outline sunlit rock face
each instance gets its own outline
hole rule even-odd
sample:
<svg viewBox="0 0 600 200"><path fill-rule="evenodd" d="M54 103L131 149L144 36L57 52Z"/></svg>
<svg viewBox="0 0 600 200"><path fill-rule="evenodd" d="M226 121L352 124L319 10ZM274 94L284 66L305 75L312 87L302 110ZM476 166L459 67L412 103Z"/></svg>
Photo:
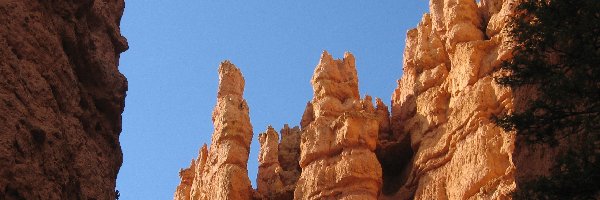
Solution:
<svg viewBox="0 0 600 200"><path fill-rule="evenodd" d="M502 30L512 5L510 1L497 1L483 0L478 3L472 0L431 0L430 5L431 13L424 15L417 28L408 31L404 59L403 75L392 97L391 136L380 142L396 148L388 151L412 152L412 157L401 163L392 163L401 167L402 172L388 172L387 167L384 175L390 174L397 177L385 177L386 183L383 199L507 199L515 188L515 165L513 161L515 139L514 134L504 132L490 120L490 116L513 109L512 93L509 89L497 85L494 81L494 71L503 60L510 57L511 49ZM381 155L384 167L393 161L393 154L387 153L383 148Z"/></svg>
<svg viewBox="0 0 600 200"><path fill-rule="evenodd" d="M358 88L358 79L353 55L347 52L342 60L335 60L328 53L324 52L311 80L314 96L302 118L302 133L300 147L300 165L302 172L296 187L294 199L377 199L382 182L381 167L374 153L376 147L379 130L379 122L371 97L360 98Z"/></svg>
<svg viewBox="0 0 600 200"><path fill-rule="evenodd" d="M128 81L118 70L120 54L128 48L127 40L121 36L119 24L124 8L124 0L115 0L108 3L101 1L63 1L1 0L0 5L0 199L115 199L116 193L115 188L117 175L123 159L119 137L122 128L121 117L124 107Z"/></svg>
<svg viewBox="0 0 600 200"><path fill-rule="evenodd" d="M255 199L293 199L293 193L298 179L300 175L300 168L298 163L300 154L300 131L299 127L290 128L287 124L280 131L282 137L280 142L278 133L269 125L266 132L259 134L259 138L260 148L258 161L259 165L258 173L256 182L257 184Z"/></svg>
<svg viewBox="0 0 600 200"><path fill-rule="evenodd" d="M194 160L189 168L183 169L180 173L181 182L175 193L175 199L243 199L251 199L253 192L248 175L247 166L250 144L253 136L252 131L252 127L249 117L249 109L247 104L243 97L244 85L245 83L240 70L228 61L223 61L219 68L219 86L217 96L217 104L213 112L212 118L214 126L214 130L210 147L207 149L205 144L201 149L198 158Z"/></svg>

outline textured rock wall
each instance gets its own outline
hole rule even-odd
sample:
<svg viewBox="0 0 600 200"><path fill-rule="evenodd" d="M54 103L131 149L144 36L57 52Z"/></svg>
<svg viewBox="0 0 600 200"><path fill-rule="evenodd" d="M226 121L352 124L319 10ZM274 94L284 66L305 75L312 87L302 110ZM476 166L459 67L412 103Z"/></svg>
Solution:
<svg viewBox="0 0 600 200"><path fill-rule="evenodd" d="M279 172L282 170L278 158L279 152L279 137L276 131L270 126L269 126L266 132L259 134L260 151L258 160L259 164L258 173L256 182L257 186L257 192L263 196L264 199L270 197L283 189L283 184L280 177Z"/></svg>
<svg viewBox="0 0 600 200"><path fill-rule="evenodd" d="M286 123L280 131L282 136L281 143L277 133L270 125L266 132L259 135L260 150L258 159L259 165L257 180L257 192L254 199L293 199L294 191L296 187L296 183L300 175L301 168L298 163L300 156L300 137L301 133L299 127L290 128Z"/></svg>
<svg viewBox="0 0 600 200"><path fill-rule="evenodd" d="M210 147L207 151L206 144L201 148L198 159L194 160L189 168L180 171L181 184L177 187L175 194L175 199L233 199L238 200L249 199L253 196L253 191L248 177L247 166L250 144L252 137L252 127L249 117L249 109L246 102L243 98L243 94L245 82L239 69L228 61L223 61L219 68L219 86L217 96L217 104L213 112L212 118L214 126L214 130Z"/></svg>
<svg viewBox="0 0 600 200"><path fill-rule="evenodd" d="M119 54L128 48L125 38L120 35L119 25L124 7L124 0L104 1L83 0L79 1L0 0L0 114L0 190L0 199L115 199L115 179L123 160L119 138L127 81L118 70Z"/></svg>
<svg viewBox="0 0 600 200"><path fill-rule="evenodd" d="M377 199L382 182L381 167L374 153L379 132L379 121L370 96L360 99L358 88L358 79L356 71L354 58L350 53L346 53L343 60L335 60L328 53L324 52L311 80L313 87L314 95L313 99L308 105L301 122L302 126L300 164L302 171L296 187L294 199Z"/></svg>
<svg viewBox="0 0 600 200"><path fill-rule="evenodd" d="M515 141L514 134L506 133L490 121L490 116L512 108L512 94L508 89L495 84L493 71L502 61L510 56L510 47L506 41L507 37L502 33L506 17L510 12L512 5L510 1L491 0L482 0L478 3L472 0L431 0L430 4L431 14L425 14L417 28L409 31L407 35L403 75L392 98L392 136L384 142L398 144L401 152L414 151L411 159L406 162L402 172L396 172L394 181L388 183L393 186L383 198L416 199L506 199L515 187L513 155ZM388 160L394 155L387 155ZM402 146L410 143L410 147Z"/></svg>
<svg viewBox="0 0 600 200"><path fill-rule="evenodd" d="M279 153L278 157L282 170L280 173L280 177L282 181L284 186L282 194L280 195L281 199L293 199L294 192L296 185L301 173L301 169L299 164L300 154L300 141L302 132L298 126L290 128L286 123L280 131L282 138L279 144Z"/></svg>

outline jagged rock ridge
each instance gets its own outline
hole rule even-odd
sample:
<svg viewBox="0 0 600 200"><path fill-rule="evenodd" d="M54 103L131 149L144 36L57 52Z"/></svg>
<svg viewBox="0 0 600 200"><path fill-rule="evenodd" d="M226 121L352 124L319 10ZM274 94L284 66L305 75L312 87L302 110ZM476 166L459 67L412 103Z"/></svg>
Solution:
<svg viewBox="0 0 600 200"><path fill-rule="evenodd" d="M117 0L106 3L102 1L69 1L1 0L0 5L0 114L0 190L0 199L115 199L115 181L123 159L119 138L127 81L118 69L119 55L129 47L125 39L121 36L119 25L124 7L124 0Z"/></svg>

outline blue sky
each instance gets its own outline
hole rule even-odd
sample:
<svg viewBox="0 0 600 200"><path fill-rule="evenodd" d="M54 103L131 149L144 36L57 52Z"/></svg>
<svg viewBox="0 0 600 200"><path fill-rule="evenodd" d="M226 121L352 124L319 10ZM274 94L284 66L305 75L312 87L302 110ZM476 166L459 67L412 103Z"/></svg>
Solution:
<svg viewBox="0 0 600 200"><path fill-rule="evenodd" d="M403 51L406 31L416 26L427 9L428 1L422 0L354 1L253 1L234 1L176 0L170 1L148 0L126 0L126 8L121 24L121 32L128 40L130 49L121 55L120 69L128 79L129 83L123 120L123 131L120 138L124 159L117 181L117 188L121 194L121 199L171 199L179 180L179 169L189 166L191 159L196 157L203 143L209 143L213 129L210 115L215 104L218 79L217 68L221 61L227 59L240 68L246 80L245 97L249 105L254 134L248 166L250 179L254 183L257 171L258 135L270 124L278 130L286 123L291 126L298 125L306 104L312 97L310 78L322 52L326 50L336 58L341 58L346 50L352 52L356 58L361 96L367 94L381 98L389 105L391 95L401 75Z"/></svg>

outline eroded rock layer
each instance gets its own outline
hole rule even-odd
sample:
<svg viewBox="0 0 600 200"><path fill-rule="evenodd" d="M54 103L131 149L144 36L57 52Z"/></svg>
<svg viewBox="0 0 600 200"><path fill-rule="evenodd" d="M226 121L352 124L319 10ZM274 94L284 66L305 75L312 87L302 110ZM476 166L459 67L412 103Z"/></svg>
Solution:
<svg viewBox="0 0 600 200"><path fill-rule="evenodd" d="M302 170L294 195L294 199L377 199L382 182L381 167L374 153L379 132L379 121L371 97L360 98L358 88L358 79L353 55L346 53L343 60L335 60L328 53L324 52L311 80L313 87L314 95L313 99L308 105L301 123L303 128L301 138L300 166Z"/></svg>
<svg viewBox="0 0 600 200"><path fill-rule="evenodd" d="M510 48L502 31L506 17L510 12L511 1L491 0L482 0L478 3L472 0L430 0L431 14L425 14L417 28L409 31L407 35L403 75L392 98L392 114L391 123L393 135L384 142L408 145L411 147L398 147L398 152L414 152L411 159L406 162L402 172L395 173L396 179L389 184L396 185L382 198L411 199L506 199L515 188L513 155L515 139L514 134L506 133L490 120L490 116L512 109L512 95L510 90L494 83L494 71L502 61L510 56ZM386 159L391 160L394 155L390 154Z"/></svg>
<svg viewBox="0 0 600 200"><path fill-rule="evenodd" d="M124 7L124 0L104 1L49 1L27 0L0 0L0 199L115 199L115 181L123 159L119 138L127 81L118 69L119 55L128 48L125 38L121 36L119 26Z"/></svg>
<svg viewBox="0 0 600 200"><path fill-rule="evenodd" d="M240 70L228 61L223 61L219 68L219 86L217 96L217 104L214 109L212 117L214 128L211 144L208 151L205 144L200 151L199 156L196 160L192 160L191 166L187 169L183 169L180 173L181 182L175 193L175 199L201 199L203 200L220 199L243 200L252 198L253 191L248 177L247 166L250 144L253 136L251 123L249 117L249 109L247 104L243 97L244 85L245 83Z"/></svg>

